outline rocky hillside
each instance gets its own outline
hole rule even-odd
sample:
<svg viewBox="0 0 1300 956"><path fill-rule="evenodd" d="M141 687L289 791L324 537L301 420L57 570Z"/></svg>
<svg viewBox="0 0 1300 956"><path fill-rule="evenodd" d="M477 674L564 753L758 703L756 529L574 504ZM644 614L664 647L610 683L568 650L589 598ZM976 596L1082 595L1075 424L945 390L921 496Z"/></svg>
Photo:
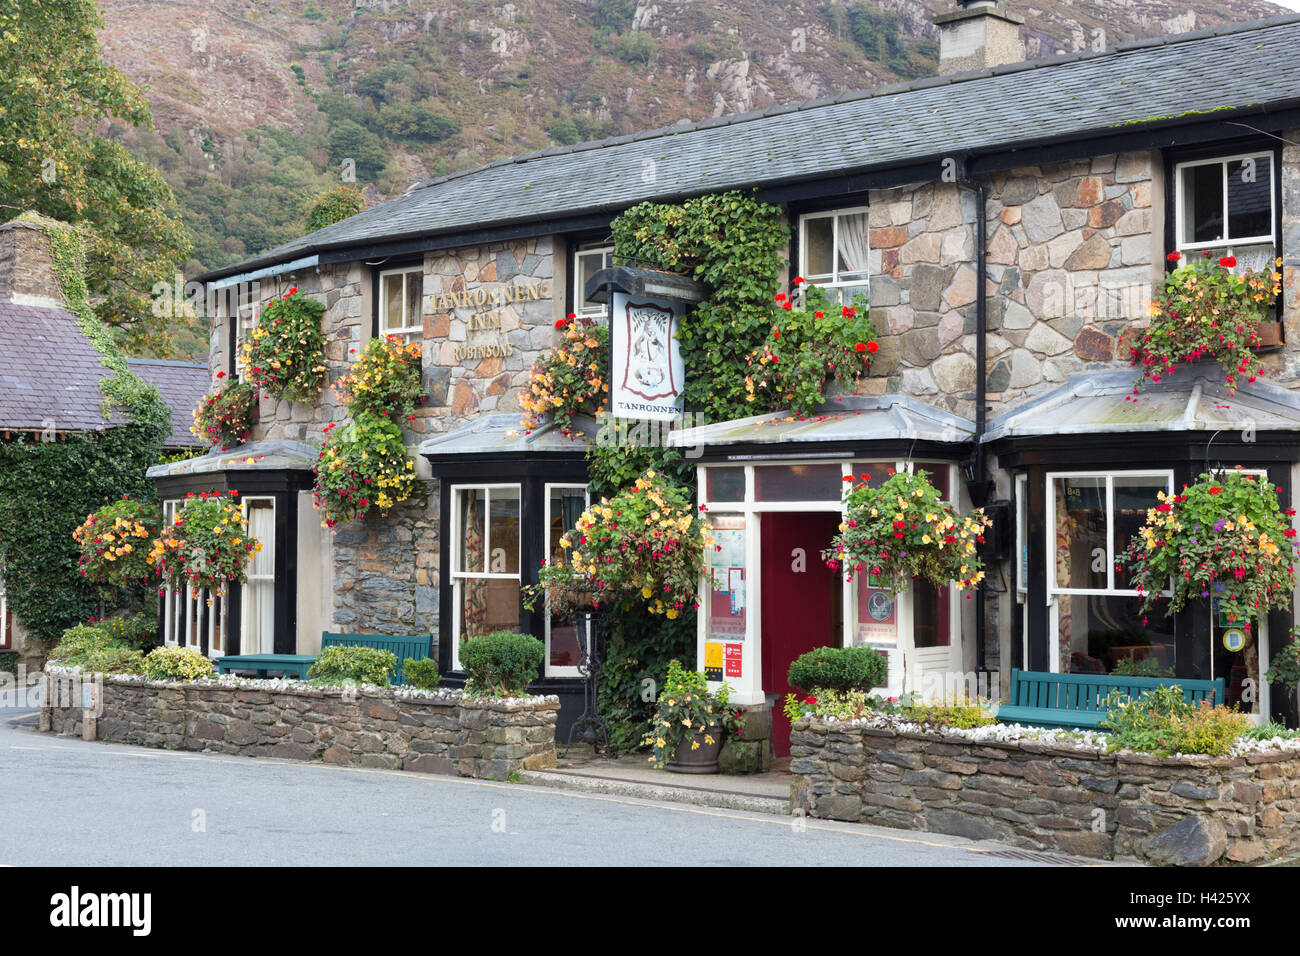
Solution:
<svg viewBox="0 0 1300 956"><path fill-rule="evenodd" d="M122 133L133 149L163 170L180 194L195 245L194 269L230 262L303 232L304 202L340 180L347 159L371 201L399 193L419 178L475 165L508 154L889 83L934 72L937 45L931 17L956 7L945 0L512 0L100 0L107 24L101 38L107 59L145 87L154 106L155 131ZM1234 0L1230 10L1214 0L1012 0L1009 8L1026 19L1027 52L1032 57L1277 15L1285 10L1264 0Z"/></svg>

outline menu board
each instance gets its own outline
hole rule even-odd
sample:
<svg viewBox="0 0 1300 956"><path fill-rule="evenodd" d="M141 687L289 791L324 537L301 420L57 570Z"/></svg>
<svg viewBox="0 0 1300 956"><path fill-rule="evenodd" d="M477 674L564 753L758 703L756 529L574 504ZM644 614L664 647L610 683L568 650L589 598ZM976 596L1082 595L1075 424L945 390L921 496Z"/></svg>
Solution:
<svg viewBox="0 0 1300 956"><path fill-rule="evenodd" d="M709 580L710 588L708 633L712 636L743 640L746 630L745 520L742 516L712 516L712 545L709 556Z"/></svg>

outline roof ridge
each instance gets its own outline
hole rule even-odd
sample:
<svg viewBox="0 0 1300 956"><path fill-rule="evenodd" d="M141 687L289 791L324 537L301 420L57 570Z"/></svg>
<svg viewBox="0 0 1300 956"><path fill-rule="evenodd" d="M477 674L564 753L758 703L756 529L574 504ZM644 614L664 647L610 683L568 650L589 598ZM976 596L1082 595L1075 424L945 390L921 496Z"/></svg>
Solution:
<svg viewBox="0 0 1300 956"><path fill-rule="evenodd" d="M422 181L410 187L401 195L410 195L422 189L506 165L520 165L536 160L597 150L631 142L665 138L720 126L756 121L774 116L837 104L908 93L919 90L1054 67L1165 46L1222 37L1300 22L1300 12L1277 17L1219 26L1185 33L1126 41L1099 51L1086 50L1015 62L984 69L932 76L882 86L778 104L766 108L661 127L563 146L551 146L494 160L478 166Z"/></svg>

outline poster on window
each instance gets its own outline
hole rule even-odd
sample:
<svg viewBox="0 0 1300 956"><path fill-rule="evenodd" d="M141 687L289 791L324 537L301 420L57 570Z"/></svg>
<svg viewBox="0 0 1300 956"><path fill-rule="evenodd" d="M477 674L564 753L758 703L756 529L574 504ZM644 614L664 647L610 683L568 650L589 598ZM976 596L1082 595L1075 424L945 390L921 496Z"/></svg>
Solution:
<svg viewBox="0 0 1300 956"><path fill-rule="evenodd" d="M897 609L895 597L888 591L871 586L868 577L858 577L857 640L858 645L895 644L898 638Z"/></svg>
<svg viewBox="0 0 1300 956"><path fill-rule="evenodd" d="M708 633L712 636L743 640L746 628L745 546L744 517L713 516L712 521L712 547L708 557L710 590Z"/></svg>
<svg viewBox="0 0 1300 956"><path fill-rule="evenodd" d="M682 301L614 292L611 326L611 409L614 418L669 420L680 417L683 405L684 364L677 335L680 318L688 305Z"/></svg>

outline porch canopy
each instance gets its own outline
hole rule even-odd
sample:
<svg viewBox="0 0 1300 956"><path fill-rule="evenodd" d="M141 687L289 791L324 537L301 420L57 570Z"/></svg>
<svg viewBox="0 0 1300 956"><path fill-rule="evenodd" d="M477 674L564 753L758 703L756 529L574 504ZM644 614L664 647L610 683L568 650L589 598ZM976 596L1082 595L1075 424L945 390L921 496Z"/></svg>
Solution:
<svg viewBox="0 0 1300 956"><path fill-rule="evenodd" d="M526 461L537 463L545 461L562 462L582 460L588 443L595 440L600 425L586 416L575 416L567 437L554 423L546 422L527 432L522 426L520 413L494 413L482 415L455 429L429 437L419 445L419 454L429 461L435 475L457 472L459 465L470 465L470 472L488 470L483 467L486 463L519 465Z"/></svg>
<svg viewBox="0 0 1300 956"><path fill-rule="evenodd" d="M220 451L214 449L202 456L153 466L147 470L147 477L156 480L177 479L215 475L227 472L258 472L313 471L319 450L303 442L288 440L263 440Z"/></svg>
<svg viewBox="0 0 1300 956"><path fill-rule="evenodd" d="M774 460L800 458L930 457L951 460L963 454L975 435L973 422L905 395L878 396L849 396L826 405L813 416L799 417L784 411L684 429L671 435L669 445L683 450L686 457L706 461Z"/></svg>

